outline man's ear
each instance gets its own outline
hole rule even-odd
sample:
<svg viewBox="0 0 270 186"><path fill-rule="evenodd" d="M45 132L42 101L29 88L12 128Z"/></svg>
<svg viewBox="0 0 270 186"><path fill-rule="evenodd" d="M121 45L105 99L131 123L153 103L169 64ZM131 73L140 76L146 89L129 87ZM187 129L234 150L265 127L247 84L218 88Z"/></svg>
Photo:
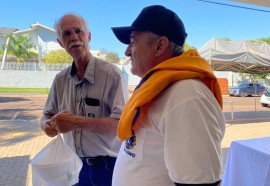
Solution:
<svg viewBox="0 0 270 186"><path fill-rule="evenodd" d="M91 40L91 32L88 32L88 42L92 41Z"/></svg>
<svg viewBox="0 0 270 186"><path fill-rule="evenodd" d="M156 54L155 56L157 57L165 53L169 46L169 41L167 37L163 36L159 38L158 43L156 50Z"/></svg>
<svg viewBox="0 0 270 186"><path fill-rule="evenodd" d="M64 48L61 41L57 38L57 41L62 48Z"/></svg>

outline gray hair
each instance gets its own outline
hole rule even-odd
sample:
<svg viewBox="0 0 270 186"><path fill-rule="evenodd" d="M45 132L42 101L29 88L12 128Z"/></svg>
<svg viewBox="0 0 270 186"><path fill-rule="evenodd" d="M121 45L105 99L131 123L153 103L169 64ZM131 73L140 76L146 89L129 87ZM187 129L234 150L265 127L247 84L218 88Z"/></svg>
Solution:
<svg viewBox="0 0 270 186"><path fill-rule="evenodd" d="M60 19L55 22L54 27L55 30L58 38L61 39L60 34L61 34L60 31L60 26L59 24L61 20L64 16L71 15L73 15L77 17L82 21L84 29L85 29L88 34L89 30L88 27L86 20L81 16L77 14L73 13L68 13L66 14L61 17L60 18Z"/></svg>
<svg viewBox="0 0 270 186"><path fill-rule="evenodd" d="M184 47L182 46L180 46L175 43L171 41L170 40L169 45L170 51L172 52L172 56L175 57L181 55L183 52L184 54Z"/></svg>
<svg viewBox="0 0 270 186"><path fill-rule="evenodd" d="M184 47L176 44L177 43L175 43L171 41L169 41L169 48L173 57L174 57L181 55L184 51ZM160 37L162 36L156 34L152 32L148 32L150 33L149 36L147 43L147 44L151 44L154 40L159 38Z"/></svg>

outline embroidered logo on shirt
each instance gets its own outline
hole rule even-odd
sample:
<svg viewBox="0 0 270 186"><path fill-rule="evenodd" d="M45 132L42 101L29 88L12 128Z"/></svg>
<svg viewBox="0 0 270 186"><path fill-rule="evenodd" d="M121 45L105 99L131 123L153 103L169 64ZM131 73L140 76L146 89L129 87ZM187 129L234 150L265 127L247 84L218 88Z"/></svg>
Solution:
<svg viewBox="0 0 270 186"><path fill-rule="evenodd" d="M125 148L124 149L124 150L127 154L133 158L135 158L136 154L132 153L132 152Z"/></svg>
<svg viewBox="0 0 270 186"><path fill-rule="evenodd" d="M66 173L67 179L69 181L71 181L73 179L73 175L69 172Z"/></svg>
<svg viewBox="0 0 270 186"><path fill-rule="evenodd" d="M129 138L125 140L125 146L124 150L127 154L133 158L137 155L135 154L129 150L133 149L133 148L136 144L136 137L134 131L132 131L132 136Z"/></svg>
<svg viewBox="0 0 270 186"><path fill-rule="evenodd" d="M134 131L132 131L132 136L130 138L126 139L125 143L125 147L130 150L131 149L136 145L136 137Z"/></svg>
<svg viewBox="0 0 270 186"><path fill-rule="evenodd" d="M91 113L88 113L88 117L95 118L95 114Z"/></svg>

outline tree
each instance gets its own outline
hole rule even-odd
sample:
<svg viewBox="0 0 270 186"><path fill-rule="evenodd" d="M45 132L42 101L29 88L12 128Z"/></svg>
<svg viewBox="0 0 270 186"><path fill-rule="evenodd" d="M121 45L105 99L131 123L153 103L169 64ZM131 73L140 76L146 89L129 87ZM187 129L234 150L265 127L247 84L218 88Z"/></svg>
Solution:
<svg viewBox="0 0 270 186"><path fill-rule="evenodd" d="M266 78L270 75L267 73L254 74L244 73L239 73L240 78L243 80L248 78L251 79L252 82L257 81L257 79L268 79Z"/></svg>
<svg viewBox="0 0 270 186"><path fill-rule="evenodd" d="M119 62L119 57L117 53L112 52L108 52L105 56L105 60L112 63L118 64Z"/></svg>
<svg viewBox="0 0 270 186"><path fill-rule="evenodd" d="M231 39L226 37L222 37L224 38L219 38L225 41L231 41Z"/></svg>
<svg viewBox="0 0 270 186"><path fill-rule="evenodd" d="M270 37L268 38L262 38L258 40L266 43L270 45Z"/></svg>
<svg viewBox="0 0 270 186"><path fill-rule="evenodd" d="M3 49L5 49L7 48L8 53L9 53L17 57L18 62L22 62L24 58L26 58L28 59L35 55L35 54L31 49L35 48L35 46L31 41L31 39L29 35L27 34L16 35L12 33L6 35L7 39L9 36L10 41L7 46L5 45L4 44Z"/></svg>
<svg viewBox="0 0 270 186"><path fill-rule="evenodd" d="M187 43L185 43L184 46L184 50L186 51L192 49L197 49L195 47Z"/></svg>
<svg viewBox="0 0 270 186"><path fill-rule="evenodd" d="M249 41L256 44L257 43L266 43L270 45L270 37L266 38L262 38L255 40L251 40Z"/></svg>
<svg viewBox="0 0 270 186"><path fill-rule="evenodd" d="M59 50L54 50L47 53L41 60L42 62L47 63L71 63L73 60L71 56L64 50L62 49L57 49Z"/></svg>

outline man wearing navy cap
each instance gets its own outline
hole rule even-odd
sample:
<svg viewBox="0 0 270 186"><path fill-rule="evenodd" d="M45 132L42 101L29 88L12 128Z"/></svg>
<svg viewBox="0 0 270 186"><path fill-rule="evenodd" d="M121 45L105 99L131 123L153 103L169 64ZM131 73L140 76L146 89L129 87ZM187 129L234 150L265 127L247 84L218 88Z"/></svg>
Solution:
<svg viewBox="0 0 270 186"><path fill-rule="evenodd" d="M219 85L211 67L205 59L201 58L197 51L193 49L185 52L183 48L187 35L183 22L174 12L160 5L153 5L143 9L131 26L123 27L113 27L112 30L120 42L128 45L124 55L130 57L132 67L130 72L142 78L126 105L122 114L118 128L118 137L123 142L117 158L113 175L113 186L162 186L185 185L211 185L215 186L221 184L222 164L222 151L221 144L225 129L225 122L222 110L222 97Z"/></svg>

